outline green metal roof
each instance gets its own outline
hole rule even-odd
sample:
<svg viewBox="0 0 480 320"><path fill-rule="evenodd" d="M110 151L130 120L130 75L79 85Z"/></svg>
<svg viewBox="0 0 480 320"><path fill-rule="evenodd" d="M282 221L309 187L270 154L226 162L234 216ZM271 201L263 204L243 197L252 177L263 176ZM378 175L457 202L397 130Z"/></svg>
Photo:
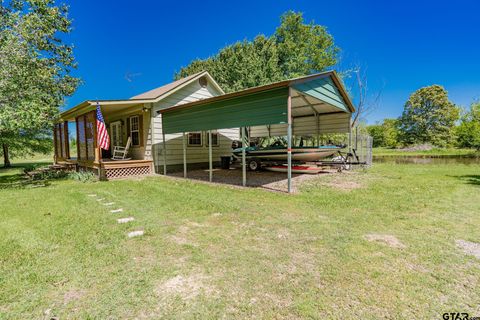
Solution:
<svg viewBox="0 0 480 320"><path fill-rule="evenodd" d="M172 133L198 131L249 126L253 126L271 124L286 123L287 119L287 106L288 88L279 88L263 92L255 93L250 95L232 98L225 101L217 101L188 108L183 108L162 114L163 132L167 134Z"/></svg>
<svg viewBox="0 0 480 320"><path fill-rule="evenodd" d="M291 86L298 91L318 99L338 108L346 112L349 112L349 109L344 99L335 85L333 81L330 77L325 77L303 82L295 83Z"/></svg>
<svg viewBox="0 0 480 320"><path fill-rule="evenodd" d="M300 93L314 98L335 108L340 112L350 113L354 111L353 106L334 71L319 74L296 79L279 82L264 86L254 88L197 101L158 111L162 114L162 127L165 134L241 127L277 124L287 123L287 105L288 91L290 87Z"/></svg>

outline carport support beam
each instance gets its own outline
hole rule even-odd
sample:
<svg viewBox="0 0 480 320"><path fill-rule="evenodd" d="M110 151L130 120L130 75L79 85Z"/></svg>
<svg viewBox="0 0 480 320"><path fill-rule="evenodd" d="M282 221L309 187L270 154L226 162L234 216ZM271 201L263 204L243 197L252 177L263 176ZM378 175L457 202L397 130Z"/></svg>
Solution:
<svg viewBox="0 0 480 320"><path fill-rule="evenodd" d="M210 129L208 132L209 156L209 181L212 182L213 178L213 172L212 155L212 133Z"/></svg>
<svg viewBox="0 0 480 320"><path fill-rule="evenodd" d="M183 164L184 178L187 178L187 163L186 146L186 135L184 131L183 133Z"/></svg>
<svg viewBox="0 0 480 320"><path fill-rule="evenodd" d="M242 150L242 184L245 188L246 184L246 148L247 146L245 134L246 128L242 126L241 130Z"/></svg>
<svg viewBox="0 0 480 320"><path fill-rule="evenodd" d="M291 187L292 169L292 111L291 113L292 105L292 90L290 86L289 88L287 102L287 157L288 167L287 171L288 179L288 193L291 193L292 189Z"/></svg>

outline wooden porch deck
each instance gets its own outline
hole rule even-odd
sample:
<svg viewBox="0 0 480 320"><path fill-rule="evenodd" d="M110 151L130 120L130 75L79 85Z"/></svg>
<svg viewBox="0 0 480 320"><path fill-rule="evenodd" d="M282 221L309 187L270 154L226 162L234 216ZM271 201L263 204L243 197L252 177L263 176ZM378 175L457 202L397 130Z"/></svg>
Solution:
<svg viewBox="0 0 480 320"><path fill-rule="evenodd" d="M99 161L79 161L73 157L69 159L59 160L55 164L66 166L76 170L90 170L96 173L101 180L107 180L137 176L142 176L149 175L154 173L153 164L153 160L118 160L102 159Z"/></svg>

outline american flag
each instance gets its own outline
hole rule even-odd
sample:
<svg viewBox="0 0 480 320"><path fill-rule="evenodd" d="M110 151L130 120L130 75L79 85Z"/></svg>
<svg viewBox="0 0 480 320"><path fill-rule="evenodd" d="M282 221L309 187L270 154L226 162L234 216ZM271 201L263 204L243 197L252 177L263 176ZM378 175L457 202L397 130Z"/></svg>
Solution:
<svg viewBox="0 0 480 320"><path fill-rule="evenodd" d="M96 116L97 132L97 144L101 149L108 150L110 145L110 141L109 137L101 111L99 104L97 100Z"/></svg>

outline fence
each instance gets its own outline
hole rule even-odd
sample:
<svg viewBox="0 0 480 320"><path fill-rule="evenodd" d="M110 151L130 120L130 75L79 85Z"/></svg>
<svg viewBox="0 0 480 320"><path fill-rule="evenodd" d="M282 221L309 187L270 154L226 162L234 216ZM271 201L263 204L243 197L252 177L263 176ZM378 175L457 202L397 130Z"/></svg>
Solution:
<svg viewBox="0 0 480 320"><path fill-rule="evenodd" d="M372 155L373 139L371 136L364 134L360 134L353 132L352 133L349 139L351 147L352 153L356 159L352 159L353 162L358 161L359 163L363 163L368 167L372 165Z"/></svg>

